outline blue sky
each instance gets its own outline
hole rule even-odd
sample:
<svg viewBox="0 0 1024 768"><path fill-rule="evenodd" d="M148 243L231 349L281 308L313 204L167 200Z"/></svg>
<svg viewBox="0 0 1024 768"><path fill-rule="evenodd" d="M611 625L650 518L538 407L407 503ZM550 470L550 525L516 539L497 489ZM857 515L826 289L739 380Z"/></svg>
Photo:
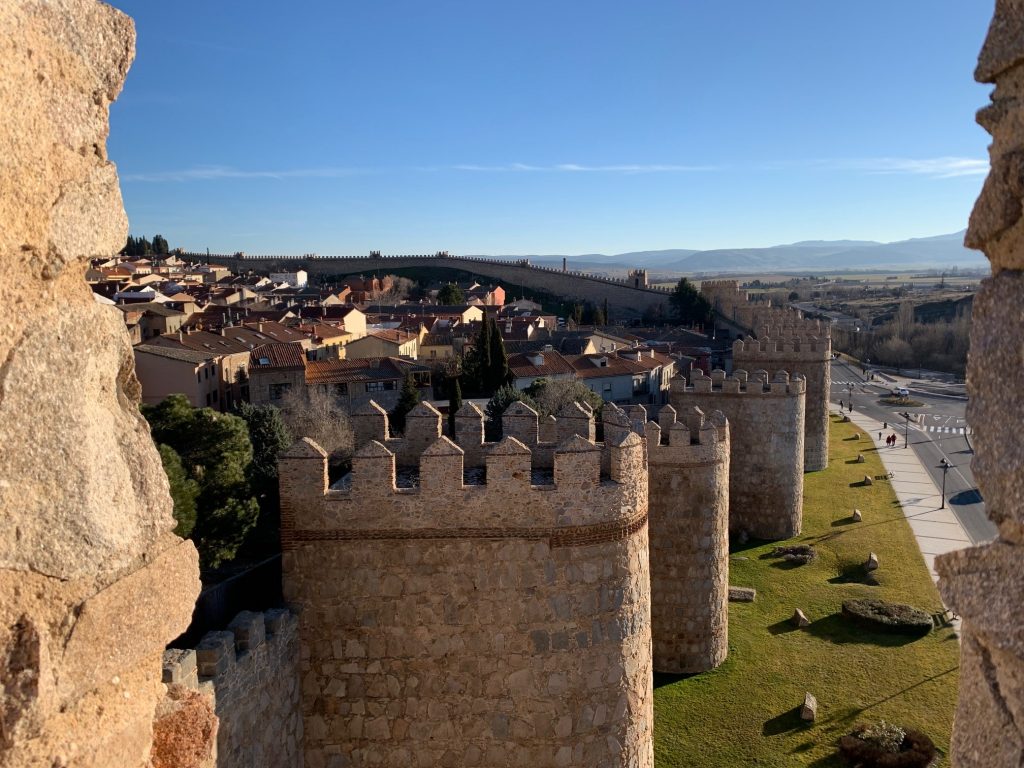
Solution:
<svg viewBox="0 0 1024 768"><path fill-rule="evenodd" d="M112 115L109 155L118 165L133 234L163 233L173 245L216 252L356 254L378 249L386 253L604 253L667 248L751 247L811 239L901 239L962 229L987 170L987 136L972 120L989 95L971 76L993 6L984 0L869 0L848 4L814 0L678 0L674 2L413 2L113 1L136 19L139 52Z"/></svg>

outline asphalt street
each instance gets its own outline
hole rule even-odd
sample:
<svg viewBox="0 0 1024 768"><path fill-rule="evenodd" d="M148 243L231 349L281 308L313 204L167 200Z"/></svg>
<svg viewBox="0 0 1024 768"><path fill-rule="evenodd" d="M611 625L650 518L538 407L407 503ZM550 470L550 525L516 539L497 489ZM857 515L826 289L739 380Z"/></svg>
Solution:
<svg viewBox="0 0 1024 768"><path fill-rule="evenodd" d="M943 458L951 465L945 473L945 498L947 504L976 545L996 538L996 528L986 517L984 503L971 471L970 462L973 452L969 440L970 429L965 417L966 397L961 396L962 389L937 387L927 383L904 382L897 385L909 388L911 399L923 403L920 407L910 408L881 404L880 399L890 394L895 385L885 381L865 382L865 376L858 367L836 359L832 364L831 400L838 407L840 399L847 407L851 401L855 409L880 422L888 422L888 432L898 435L897 447L889 450L904 450L905 440L930 473L938 488L943 488ZM904 420L901 411L919 415L918 422Z"/></svg>

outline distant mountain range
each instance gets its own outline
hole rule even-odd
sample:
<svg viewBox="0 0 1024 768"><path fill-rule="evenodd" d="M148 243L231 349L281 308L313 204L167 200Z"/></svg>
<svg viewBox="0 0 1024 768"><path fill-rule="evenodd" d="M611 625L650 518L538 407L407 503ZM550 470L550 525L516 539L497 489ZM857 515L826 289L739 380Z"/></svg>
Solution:
<svg viewBox="0 0 1024 768"><path fill-rule="evenodd" d="M808 241L762 248L719 249L711 250L674 249L613 254L585 254L576 256L542 255L500 256L498 258L529 258L533 263L560 267L563 259L567 257L569 270L618 272L639 267L660 273L799 271L804 270L826 271L876 269L941 269L956 265L965 268L984 266L986 258L979 252L963 247L964 230L956 233L887 243L860 240Z"/></svg>

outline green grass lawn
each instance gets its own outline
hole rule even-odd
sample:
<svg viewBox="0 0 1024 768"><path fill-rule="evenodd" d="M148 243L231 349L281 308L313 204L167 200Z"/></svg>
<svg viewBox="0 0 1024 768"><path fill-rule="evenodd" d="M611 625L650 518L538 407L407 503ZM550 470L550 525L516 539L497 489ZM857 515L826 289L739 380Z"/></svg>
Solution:
<svg viewBox="0 0 1024 768"><path fill-rule="evenodd" d="M732 552L729 584L757 588L755 603L730 603L728 659L718 670L685 678L655 675L655 758L658 768L681 766L841 766L834 743L858 723L883 719L920 730L930 736L943 754L947 754L957 693L959 645L952 630L944 627L918 639L851 627L838 615L844 598L873 597L910 604L936 614L941 608L940 598L889 483L879 479L871 486L858 485L865 475L880 476L885 471L867 436L851 423L841 423L833 416L829 469L805 475L803 533L787 543L813 544L819 553L816 562L791 568L768 555L778 543L753 542ZM804 725L797 713L807 690L819 701L818 720ZM865 584L859 567L873 550L881 561L874 585ZM812 624L800 630L787 623L795 608L802 608ZM863 523L848 521L854 507L863 511ZM860 446L867 463L854 463Z"/></svg>

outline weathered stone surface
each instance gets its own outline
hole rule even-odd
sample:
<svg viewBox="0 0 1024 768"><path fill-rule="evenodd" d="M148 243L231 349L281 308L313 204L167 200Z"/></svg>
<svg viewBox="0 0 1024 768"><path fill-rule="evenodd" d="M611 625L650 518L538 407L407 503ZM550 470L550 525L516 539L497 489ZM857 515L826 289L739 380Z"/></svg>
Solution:
<svg viewBox="0 0 1024 768"><path fill-rule="evenodd" d="M119 91L133 55L134 33L128 17L91 0L65 0L49 3L9 2L0 7L0 61L4 61L0 90L0 111L4 116L0 136L0 185L5 191L0 204L0 305L10 308L0 319L0 466L4 466L0 506L9 516L0 530L0 567L34 571L66 579L130 566L160 533L172 527L166 480L146 426L137 409L138 393L128 335L116 310L95 304L82 276L90 257L116 252L124 243L127 228L114 167L104 156L109 104Z"/></svg>
<svg viewBox="0 0 1024 768"><path fill-rule="evenodd" d="M975 298L968 372L969 416L975 437L974 474L985 498L987 515L999 526L999 539L988 545L936 557L940 589L947 604L962 617L960 693L951 748L951 762L960 768L1015 768L1024 764L1024 629L1021 610L1024 588L1024 485L1022 468L1024 417L1019 381L1024 352L1020 344L1024 327L1024 223L1021 218L1024 189L1024 4L1021 0L997 0L995 14L975 72L978 80L996 83L991 104L978 112L978 122L993 135L990 151L991 170L972 212L965 244L984 251L992 265L993 277L985 281Z"/></svg>
<svg viewBox="0 0 1024 768"><path fill-rule="evenodd" d="M803 703L800 709L800 716L802 720L812 722L816 720L818 709L818 703L816 697L809 692L807 692Z"/></svg>
<svg viewBox="0 0 1024 768"><path fill-rule="evenodd" d="M854 510L851 516L851 520L855 522L861 522L863 519L863 515L860 509L854 509Z"/></svg>
<svg viewBox="0 0 1024 768"><path fill-rule="evenodd" d="M217 764L217 743L218 721L208 697L179 684L173 684L168 687L167 697L157 708L153 731L152 768L214 768Z"/></svg>
<svg viewBox="0 0 1024 768"><path fill-rule="evenodd" d="M1024 431L1017 416L1024 412L1024 390L1020 385L1020 372L1024 367L1024 277L1020 272L1004 271L984 281L974 303L971 343L971 374L968 379L968 417L974 426L972 441L975 452L971 464L985 500L987 514L1000 528L1001 536L1024 545L1024 472L1021 468L1021 458L1024 454Z"/></svg>
<svg viewBox="0 0 1024 768"><path fill-rule="evenodd" d="M65 646L57 676L58 691L62 697L74 697L89 689L99 679L107 679L136 664L162 647L188 626L192 616L194 597L199 591L198 556L192 542L180 542L163 552L150 564L130 574L83 602L77 609L77 617Z"/></svg>
<svg viewBox="0 0 1024 768"><path fill-rule="evenodd" d="M756 598L756 589L747 587L740 587L730 586L728 592L728 598L730 602L753 602Z"/></svg>
<svg viewBox="0 0 1024 768"><path fill-rule="evenodd" d="M155 705L164 696L160 657L164 646L187 626L198 585L195 549L172 535L171 501L160 460L138 408L139 394L128 335L116 310L97 305L82 276L90 258L111 255L123 246L127 228L114 166L105 157L109 106L120 90L134 52L134 30L128 17L94 0L11 0L0 4L0 274L0 414L0 656L5 694L0 717L0 766L67 766L140 768L148 763Z"/></svg>
<svg viewBox="0 0 1024 768"><path fill-rule="evenodd" d="M879 560L875 552L870 552L867 560L864 564L864 569L869 572L877 570L879 567Z"/></svg>
<svg viewBox="0 0 1024 768"><path fill-rule="evenodd" d="M810 625L810 621L802 610L797 608L790 620L793 625L799 628L804 628Z"/></svg>

